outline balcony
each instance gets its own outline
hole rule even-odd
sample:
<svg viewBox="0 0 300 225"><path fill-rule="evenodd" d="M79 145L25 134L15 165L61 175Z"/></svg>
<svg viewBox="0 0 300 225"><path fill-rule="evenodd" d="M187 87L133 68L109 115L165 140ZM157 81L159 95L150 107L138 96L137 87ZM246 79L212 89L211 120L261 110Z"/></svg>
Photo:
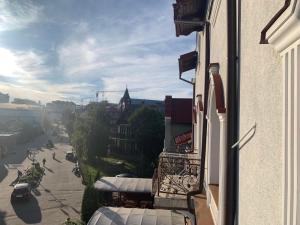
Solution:
<svg viewBox="0 0 300 225"><path fill-rule="evenodd" d="M198 155L199 154L191 153L182 154L178 153L172 153L162 152L160 155L158 168L154 176L155 198L154 204L156 208L176 208L187 209L187 200L186 196L188 192L193 191L198 189L200 182L200 159Z"/></svg>

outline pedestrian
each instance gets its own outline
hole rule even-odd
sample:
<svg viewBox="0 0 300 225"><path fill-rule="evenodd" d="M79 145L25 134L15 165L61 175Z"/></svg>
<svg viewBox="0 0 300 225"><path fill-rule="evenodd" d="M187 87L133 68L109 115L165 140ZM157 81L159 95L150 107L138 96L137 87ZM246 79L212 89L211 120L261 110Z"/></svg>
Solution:
<svg viewBox="0 0 300 225"><path fill-rule="evenodd" d="M53 159L55 159L55 152L52 153Z"/></svg>
<svg viewBox="0 0 300 225"><path fill-rule="evenodd" d="M42 161L43 162L43 166L45 166L46 160L44 157Z"/></svg>

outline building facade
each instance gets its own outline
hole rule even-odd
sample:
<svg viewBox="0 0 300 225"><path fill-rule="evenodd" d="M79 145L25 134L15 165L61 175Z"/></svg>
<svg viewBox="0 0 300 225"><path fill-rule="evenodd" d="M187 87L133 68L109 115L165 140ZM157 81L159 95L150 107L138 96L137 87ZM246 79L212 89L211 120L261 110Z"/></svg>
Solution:
<svg viewBox="0 0 300 225"><path fill-rule="evenodd" d="M300 223L300 203L298 193L300 186L298 179L300 165L298 161L299 143L299 118L300 114L298 96L298 78L300 74L300 1L296 0L279 1L267 0L254 2L250 0L243 1L205 0L201 1L193 0L177 0L174 6L174 19L177 36L196 34L197 43L194 52L181 55L179 59L180 74L191 69L195 69L194 92L195 105L198 120L194 125L194 144L199 147L199 152L201 163L199 193L203 194L214 224L278 224L287 225ZM196 207L196 215L200 209Z"/></svg>
<svg viewBox="0 0 300 225"><path fill-rule="evenodd" d="M110 150L114 152L125 153L125 154L130 153L134 153L138 151L138 147L135 141L133 133L130 125L128 119L135 111L141 107L146 107L163 112L164 106L163 101L144 99L136 99L130 97L128 89L126 88L122 98L121 98L117 107L114 111L114 115L113 124L111 129L112 133L110 137L111 142L110 146Z"/></svg>
<svg viewBox="0 0 300 225"><path fill-rule="evenodd" d="M186 98L172 98L172 96L165 96L165 129L164 152L183 152L186 148L191 149L191 144L192 122L192 109L191 107L193 102L191 98L190 99Z"/></svg>
<svg viewBox="0 0 300 225"><path fill-rule="evenodd" d="M9 96L10 95L6 94L0 92L0 103L8 103L9 101Z"/></svg>

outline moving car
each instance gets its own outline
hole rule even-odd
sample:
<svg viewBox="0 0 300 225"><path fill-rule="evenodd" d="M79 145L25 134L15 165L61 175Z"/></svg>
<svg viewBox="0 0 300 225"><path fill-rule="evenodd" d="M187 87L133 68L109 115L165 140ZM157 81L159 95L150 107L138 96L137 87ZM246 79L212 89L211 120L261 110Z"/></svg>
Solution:
<svg viewBox="0 0 300 225"><path fill-rule="evenodd" d="M30 198L31 194L31 189L29 184L27 183L19 183L14 186L14 189L11 195L12 200L20 199L24 199L28 200Z"/></svg>

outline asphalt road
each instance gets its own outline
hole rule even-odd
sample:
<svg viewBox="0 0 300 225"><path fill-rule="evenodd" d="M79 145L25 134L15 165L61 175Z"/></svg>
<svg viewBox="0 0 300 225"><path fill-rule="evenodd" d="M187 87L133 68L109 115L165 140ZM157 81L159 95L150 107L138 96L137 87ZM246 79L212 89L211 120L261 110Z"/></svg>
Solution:
<svg viewBox="0 0 300 225"><path fill-rule="evenodd" d="M80 218L80 211L83 192L84 187L81 183L81 178L76 177L72 172L75 163L70 162L65 159L65 153L72 149L68 142L68 138L61 128L60 138L50 137L55 146L52 150L44 147L50 136L44 135L27 144L18 146L10 150L9 154L2 160L0 160L0 225L14 225L33 224L58 225L64 222L68 217L73 218ZM10 184L17 178L17 169L22 171L29 167L32 161L26 157L28 147L31 151L36 153L36 160L41 163L43 158L46 158L45 173L40 185L36 190L32 192L32 198L27 202L23 202L11 203L10 199L13 188ZM56 161L52 157L52 152L56 152Z"/></svg>

